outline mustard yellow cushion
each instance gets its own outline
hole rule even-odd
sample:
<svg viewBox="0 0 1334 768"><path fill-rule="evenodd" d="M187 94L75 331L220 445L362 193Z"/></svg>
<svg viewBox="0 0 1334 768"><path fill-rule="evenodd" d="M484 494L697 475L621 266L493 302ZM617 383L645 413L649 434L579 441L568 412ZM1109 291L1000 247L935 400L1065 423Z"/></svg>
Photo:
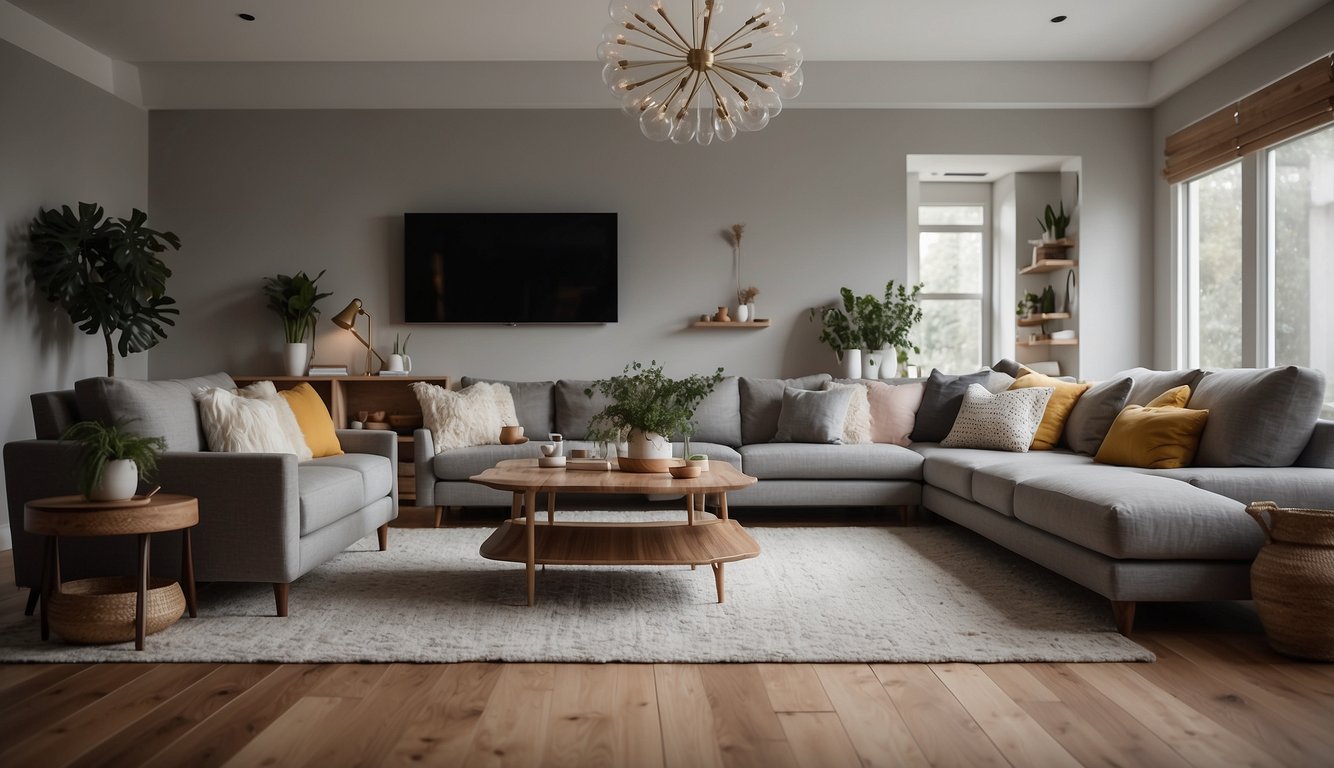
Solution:
<svg viewBox="0 0 1334 768"><path fill-rule="evenodd" d="M1208 411L1173 407L1144 407L1132 405L1122 410L1112 425L1095 458L1100 463L1156 469L1171 469L1191 466L1208 417Z"/></svg>
<svg viewBox="0 0 1334 768"><path fill-rule="evenodd" d="M295 387L278 393L288 402L314 458L340 455L344 453L338 440L330 414L319 394L306 382Z"/></svg>
<svg viewBox="0 0 1334 768"><path fill-rule="evenodd" d="M1145 405L1145 407L1152 408L1158 407L1185 408L1190 399L1192 392L1189 385L1181 385L1168 390L1158 396Z"/></svg>
<svg viewBox="0 0 1334 768"><path fill-rule="evenodd" d="M1010 386L1011 390L1036 387L1051 388L1053 392L1047 404L1040 424L1032 442L1031 450L1050 450L1056 447L1060 440L1066 420L1078 400L1091 385L1087 383L1075 383L1067 382L1037 373L1029 373L1020 377Z"/></svg>

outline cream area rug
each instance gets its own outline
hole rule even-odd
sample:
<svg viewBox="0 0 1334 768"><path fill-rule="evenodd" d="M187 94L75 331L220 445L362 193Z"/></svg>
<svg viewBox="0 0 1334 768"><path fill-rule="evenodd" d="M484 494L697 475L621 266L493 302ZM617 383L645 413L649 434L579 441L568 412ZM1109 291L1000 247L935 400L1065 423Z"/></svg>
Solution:
<svg viewBox="0 0 1334 768"><path fill-rule="evenodd" d="M208 584L199 589L200 614L147 638L145 651L135 652L132 644L77 646L40 641L37 617L9 616L0 626L0 661L67 662L449 662L495 660L518 662L860 662L1147 661L1154 655L1116 632L1108 601L961 528L944 525L920 527L750 527L762 555L726 566L726 603L717 604L712 571L705 567L549 567L538 572L537 606L527 607L523 565L487 561L477 553L490 528L392 529L389 552L379 552L371 536L291 585L290 618L273 618L273 592L267 584Z"/></svg>

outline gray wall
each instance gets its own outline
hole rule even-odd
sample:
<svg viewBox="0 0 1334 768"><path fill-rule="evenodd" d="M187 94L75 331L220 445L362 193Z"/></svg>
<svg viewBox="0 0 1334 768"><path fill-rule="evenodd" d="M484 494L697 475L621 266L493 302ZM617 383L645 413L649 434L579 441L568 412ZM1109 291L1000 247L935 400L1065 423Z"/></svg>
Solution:
<svg viewBox="0 0 1334 768"><path fill-rule="evenodd" d="M1086 312L1116 320L1084 328L1084 375L1095 377L1150 360L1150 318L1137 309L1151 292L1150 120L1148 110L842 110L788 110L762 131L713 147L660 145L642 138L633 122L616 111L163 111L150 114L150 203L157 224L177 231L186 243L173 287L185 310L177 330L149 359L151 376L185 375L221 368L237 373L271 373L280 369L282 340L277 319L263 308L260 279L272 273L329 269L321 287L331 290L317 343L317 358L360 364L357 343L326 320L354 295L376 316L376 346L387 352L396 331L413 331L411 350L419 372L523 379L607 376L631 359L663 361L671 374L723 366L733 374L773 376L834 369L833 355L817 343L805 309L832 300L842 284L866 292L890 279L905 280L906 154L1059 154L1083 157L1082 275ZM601 327L405 327L401 321L401 214L406 211L563 211L614 211L620 213L620 323ZM759 286L758 313L775 324L766 330L688 330L689 320L733 301L730 248L719 233L734 222L744 222L743 283Z"/></svg>
<svg viewBox="0 0 1334 768"><path fill-rule="evenodd" d="M33 392L71 387L76 379L105 374L105 351L101 337L81 335L66 316L34 292L21 257L26 226L39 209L84 201L99 202L115 215L128 216L133 207L147 207L148 115L97 87L10 44L0 43L0 147L0 219L4 226L4 288L0 308L0 436L6 442L34 436L28 395ZM122 375L144 377L148 371L146 354L117 361L117 369ZM8 525L0 523L0 549L9 547Z"/></svg>
<svg viewBox="0 0 1334 768"><path fill-rule="evenodd" d="M1155 296L1153 336L1157 343L1152 357L1156 368L1173 368L1185 362L1174 358L1173 337L1177 330L1173 320L1171 225L1171 187L1162 178L1165 140L1168 135L1330 53L1334 46L1334 3L1328 3L1301 20L1228 62L1160 104L1153 110L1154 227L1155 283L1159 288Z"/></svg>

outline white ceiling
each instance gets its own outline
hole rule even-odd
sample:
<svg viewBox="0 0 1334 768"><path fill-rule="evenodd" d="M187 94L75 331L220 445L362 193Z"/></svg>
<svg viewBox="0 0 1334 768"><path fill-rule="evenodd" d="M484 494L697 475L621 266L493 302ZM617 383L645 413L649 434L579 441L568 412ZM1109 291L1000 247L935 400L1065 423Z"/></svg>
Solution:
<svg viewBox="0 0 1334 768"><path fill-rule="evenodd" d="M599 80L595 49L608 18L605 0L0 0L0 37L146 109L253 108L612 108L614 103ZM1151 106L1331 0L801 0L787 0L787 16L798 23L797 37L807 58L806 89L791 105L797 108L1115 108ZM724 27L738 26L755 6L753 0L729 0L717 17ZM662 0L672 17L687 16L690 0ZM252 23L237 18L242 11L257 16ZM1057 25L1048 20L1062 13L1069 19ZM626 0L638 8L651 0Z"/></svg>

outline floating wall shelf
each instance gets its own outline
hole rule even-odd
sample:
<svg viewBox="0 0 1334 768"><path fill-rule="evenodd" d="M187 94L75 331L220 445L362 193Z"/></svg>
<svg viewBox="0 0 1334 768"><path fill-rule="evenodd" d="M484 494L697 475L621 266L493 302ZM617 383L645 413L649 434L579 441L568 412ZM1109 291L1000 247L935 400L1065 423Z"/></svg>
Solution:
<svg viewBox="0 0 1334 768"><path fill-rule="evenodd" d="M695 328L717 328L740 329L754 329L771 327L771 319L757 319L749 321L729 321L723 322L711 321L695 321L691 323L690 327Z"/></svg>

